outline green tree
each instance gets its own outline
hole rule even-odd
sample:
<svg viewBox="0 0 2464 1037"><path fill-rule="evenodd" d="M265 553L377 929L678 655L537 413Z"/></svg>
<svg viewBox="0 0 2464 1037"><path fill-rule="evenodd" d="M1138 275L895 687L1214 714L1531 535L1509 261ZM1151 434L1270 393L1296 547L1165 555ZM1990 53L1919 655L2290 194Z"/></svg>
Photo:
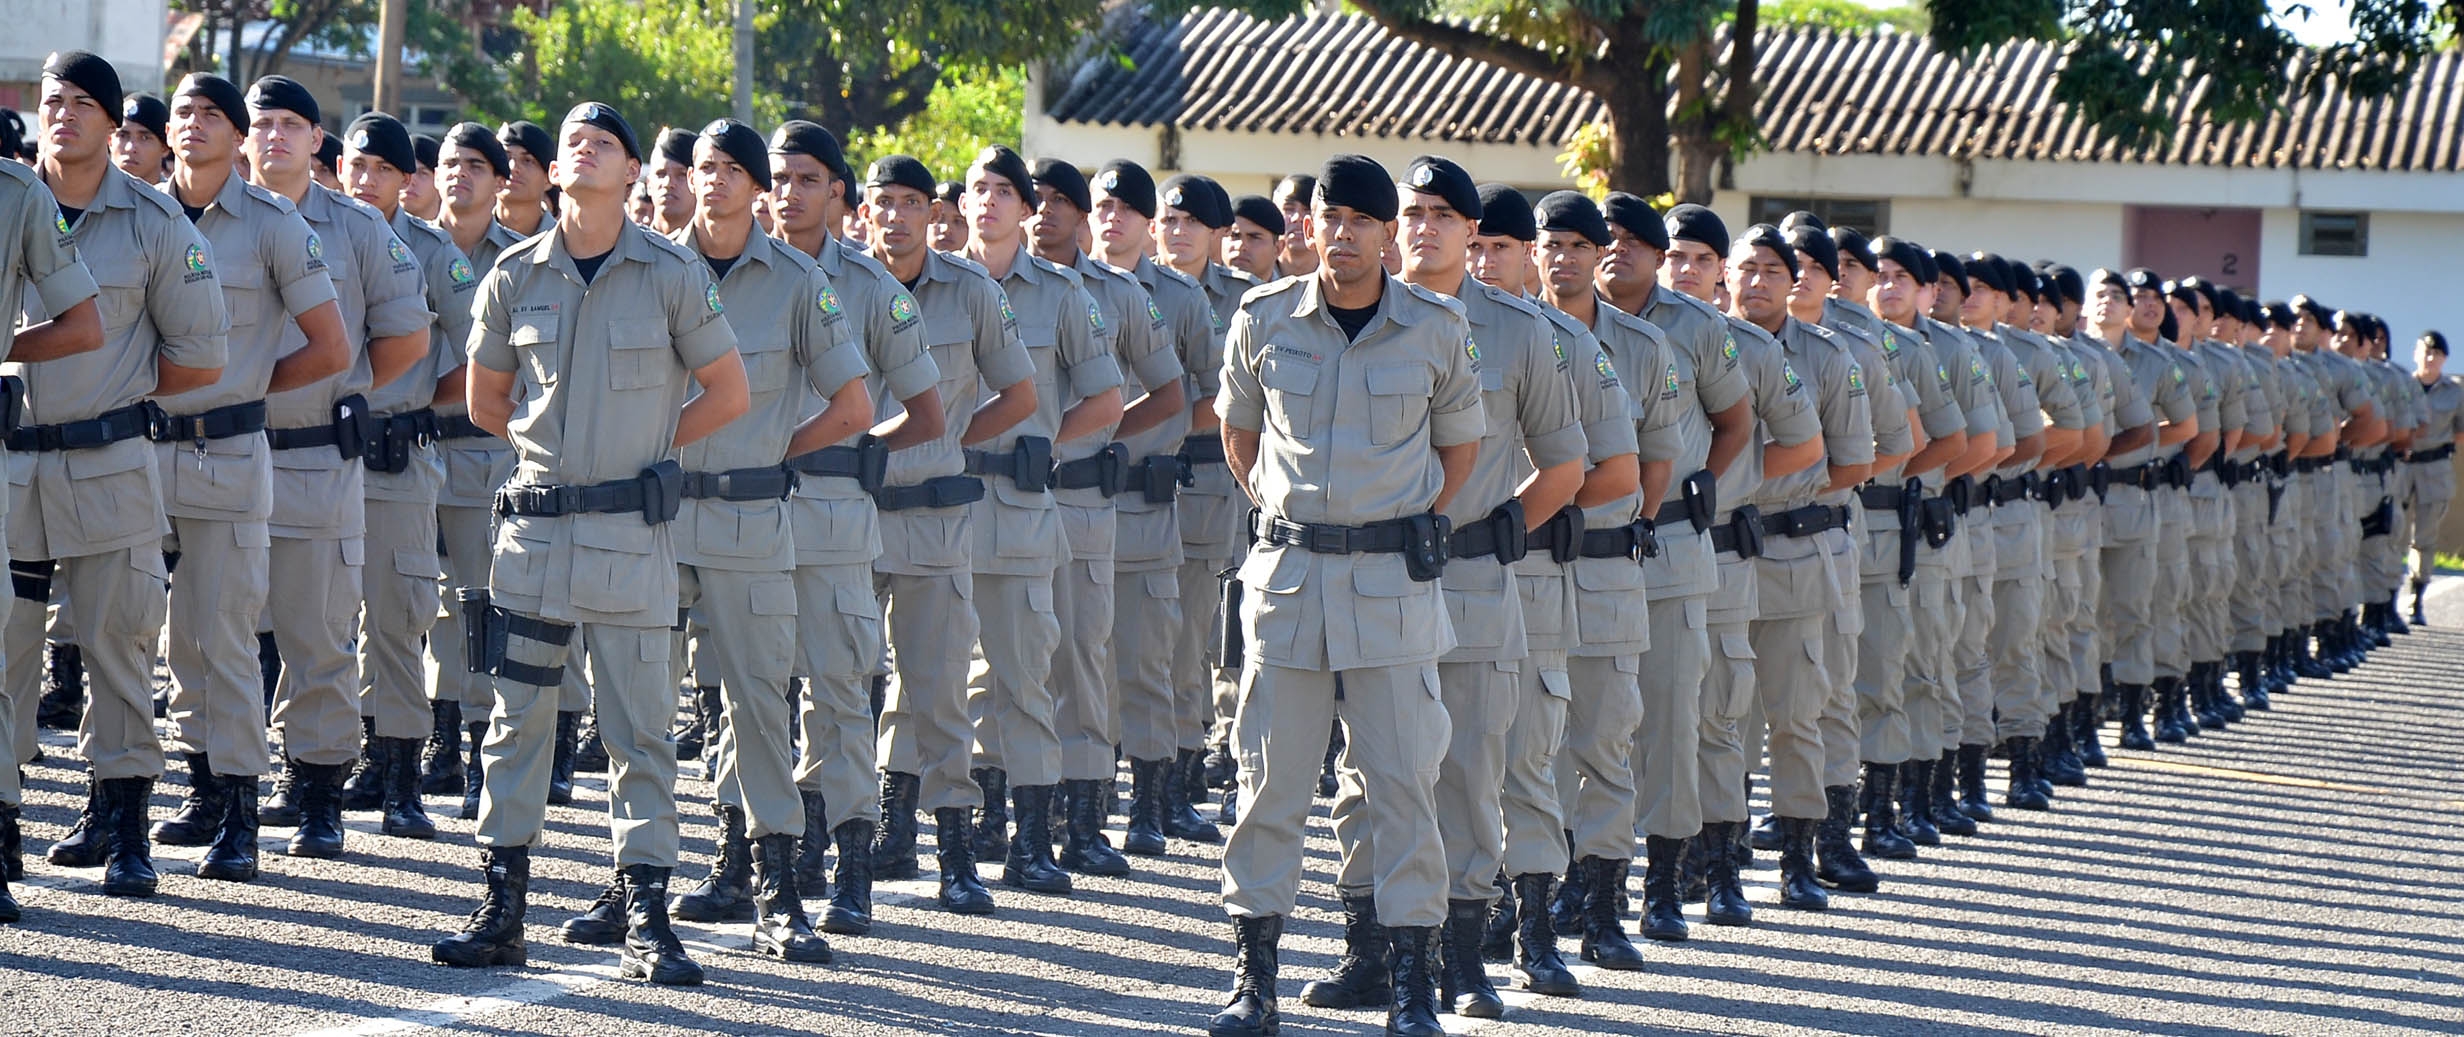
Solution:
<svg viewBox="0 0 2464 1037"><path fill-rule="evenodd" d="M870 160L891 154L907 154L918 158L941 179L956 179L985 146L995 143L1017 144L1021 136L1026 84L1025 70L1015 65L992 68L958 68L945 73L929 96L924 109L894 130L859 132L848 140L849 157L859 168Z"/></svg>
<svg viewBox="0 0 2464 1037"><path fill-rule="evenodd" d="M925 110L951 70L1013 66L1064 54L1100 23L1103 0L768 0L758 41L757 83L781 98L788 116L811 119L848 136L897 126Z"/></svg>
<svg viewBox="0 0 2464 1037"><path fill-rule="evenodd" d="M695 0L567 0L540 14L526 8L514 8L506 24L514 35L514 44L477 69L447 70L447 78L480 117L494 121L528 119L553 125L573 103L597 99L617 107L645 138L663 124L696 128L730 111L734 63L731 8L724 3ZM755 114L766 125L779 120L781 107L775 96L756 91Z"/></svg>

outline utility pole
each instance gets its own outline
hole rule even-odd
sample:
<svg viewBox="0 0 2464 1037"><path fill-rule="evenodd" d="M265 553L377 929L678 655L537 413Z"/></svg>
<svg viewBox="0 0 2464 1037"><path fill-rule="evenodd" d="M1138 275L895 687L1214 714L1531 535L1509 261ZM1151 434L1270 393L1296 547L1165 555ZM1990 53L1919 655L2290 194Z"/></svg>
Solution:
<svg viewBox="0 0 2464 1037"><path fill-rule="evenodd" d="M735 0L733 109L736 119L748 125L754 122L753 96L754 30L754 0Z"/></svg>
<svg viewBox="0 0 2464 1037"><path fill-rule="evenodd" d="M407 0L380 0L380 35L377 45L378 58L373 88L373 108L400 118L406 114L402 107L402 52L404 48L407 25Z"/></svg>

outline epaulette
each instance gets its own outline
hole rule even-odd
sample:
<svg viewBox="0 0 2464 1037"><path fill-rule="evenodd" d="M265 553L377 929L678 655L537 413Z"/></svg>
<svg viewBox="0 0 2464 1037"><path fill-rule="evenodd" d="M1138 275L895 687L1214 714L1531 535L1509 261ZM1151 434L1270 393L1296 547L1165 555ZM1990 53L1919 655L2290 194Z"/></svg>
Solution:
<svg viewBox="0 0 2464 1037"><path fill-rule="evenodd" d="M1064 277L1073 286L1083 286L1083 279L1079 272L1074 269L1053 263L1030 252L1025 254L1029 262L1042 271Z"/></svg>
<svg viewBox="0 0 2464 1037"><path fill-rule="evenodd" d="M1512 293L1504 291L1493 286L1467 277L1466 282L1467 286L1473 286L1487 298L1511 310L1531 316L1540 316L1540 307Z"/></svg>
<svg viewBox="0 0 2464 1037"><path fill-rule="evenodd" d="M1203 290L1203 286L1196 280L1166 264L1149 262L1150 266L1165 278L1176 281L1190 288Z"/></svg>
<svg viewBox="0 0 2464 1037"><path fill-rule="evenodd" d="M694 262L699 259L692 250L674 241L643 228L635 227L642 237L652 243L655 247L681 262Z"/></svg>
<svg viewBox="0 0 2464 1037"><path fill-rule="evenodd" d="M132 191L143 198L164 216L184 218L184 214L178 203L167 194L140 182L133 185Z"/></svg>
<svg viewBox="0 0 2464 1037"><path fill-rule="evenodd" d="M1275 296L1300 289L1306 284L1306 278L1288 278L1250 288L1243 293L1239 305L1244 308ZM1169 272L1177 273L1159 264L1159 267ZM1196 282L1192 281L1193 288Z"/></svg>
<svg viewBox="0 0 2464 1037"><path fill-rule="evenodd" d="M1401 284L1411 294L1424 301L1446 309L1459 317L1464 315L1464 309L1460 301L1452 297L1444 295L1418 285L1396 279L1395 283Z"/></svg>

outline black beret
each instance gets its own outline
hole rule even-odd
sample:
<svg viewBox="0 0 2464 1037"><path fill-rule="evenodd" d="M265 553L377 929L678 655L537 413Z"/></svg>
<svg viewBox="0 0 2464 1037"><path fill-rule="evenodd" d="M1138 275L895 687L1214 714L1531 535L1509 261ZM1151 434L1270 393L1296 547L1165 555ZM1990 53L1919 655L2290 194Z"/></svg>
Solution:
<svg viewBox="0 0 2464 1037"><path fill-rule="evenodd" d="M718 119L705 126L699 136L746 170L761 191L771 190L772 177L766 140L750 125L731 119Z"/></svg>
<svg viewBox="0 0 2464 1037"><path fill-rule="evenodd" d="M1843 263L1852 260L1868 271L1878 271L1879 260L1868 239L1861 233L1851 228L1833 227L1828 230L1827 235L1835 247Z"/></svg>
<svg viewBox="0 0 2464 1037"><path fill-rule="evenodd" d="M876 160L870 166L865 177L866 188L901 187L916 191L928 198L936 197L936 182L929 170L916 158L905 155L890 155Z"/></svg>
<svg viewBox="0 0 2464 1037"><path fill-rule="evenodd" d="M1477 188L1482 210L1477 233L1481 235L1506 237L1525 242L1534 241L1538 235L1533 208L1519 191L1506 184L1490 183Z"/></svg>
<svg viewBox="0 0 2464 1037"><path fill-rule="evenodd" d="M122 125L132 124L145 128L159 140L168 142L167 125L170 111L163 100L149 93L135 93L127 96L122 105Z"/></svg>
<svg viewBox="0 0 2464 1037"><path fill-rule="evenodd" d="M372 111L356 117L344 132L351 149L383 161L406 175L417 171L417 160L408 131L399 121L387 114Z"/></svg>
<svg viewBox="0 0 2464 1037"><path fill-rule="evenodd" d="M0 108L0 157L17 158L24 152L25 125L21 116L12 109ZM31 164L35 157L27 154L25 160Z"/></svg>
<svg viewBox="0 0 2464 1037"><path fill-rule="evenodd" d="M2203 294L2196 283L2186 279L2166 282L2161 288L2162 293L2170 299L2184 304L2196 309Z"/></svg>
<svg viewBox="0 0 2464 1037"><path fill-rule="evenodd" d="M210 73L190 73L184 77L173 93L174 98L192 95L218 108L235 128L245 128L249 123L246 103L239 89L229 79Z"/></svg>
<svg viewBox="0 0 2464 1037"><path fill-rule="evenodd" d="M41 78L58 80L76 87L96 100L116 126L122 123L124 94L118 73L108 61L92 53L80 49L51 53L42 68Z"/></svg>
<svg viewBox="0 0 2464 1037"><path fill-rule="evenodd" d="M2243 299L2245 310L2245 321L2252 324L2262 324L2269 320L2264 310L2264 306L2261 301L2254 297Z"/></svg>
<svg viewBox="0 0 2464 1037"><path fill-rule="evenodd" d="M2332 311L2325 307L2315 299L2305 294L2298 294L2291 301L2291 305L2297 310L2308 313L2315 322L2323 326L2329 324L2332 319Z"/></svg>
<svg viewBox="0 0 2464 1037"><path fill-rule="evenodd" d="M689 169L695 165L694 156L695 134L682 128L670 126L662 128L654 139L653 152L663 160L674 162Z"/></svg>
<svg viewBox="0 0 2464 1037"><path fill-rule="evenodd" d="M1922 247L1914 242L1900 237L1886 235L1872 242L1872 249L1877 261L1875 269L1879 274L1879 262L1885 260L1896 263L1917 280L1929 283L1933 278L1926 275L1930 258Z"/></svg>
<svg viewBox="0 0 2464 1037"><path fill-rule="evenodd" d="M283 75L269 75L257 79L248 90L246 104L250 110L286 110L294 112L311 124L321 123L321 109L313 94L297 81Z"/></svg>
<svg viewBox="0 0 2464 1037"><path fill-rule="evenodd" d="M1171 178L1162 185L1161 202L1163 207L1178 209L1208 228L1220 230L1230 226L1232 218L1228 196L1210 178L1184 173ZM1394 190L1390 183L1387 190L1390 196Z"/></svg>
<svg viewBox="0 0 2464 1037"><path fill-rule="evenodd" d="M324 134L315 155L315 160L329 172L339 175L339 164L344 151L344 146L340 138L331 134Z"/></svg>
<svg viewBox="0 0 2464 1037"><path fill-rule="evenodd" d="M1669 230L1660 213L1641 197L1625 192L1611 192L1603 205L1599 207L1605 225L1623 228L1651 247L1665 252L1670 246Z"/></svg>
<svg viewBox="0 0 2464 1037"><path fill-rule="evenodd" d="M2146 268L2133 268L2123 273L2124 285L2133 291L2150 290L2161 293L2165 291L2164 282L2154 271Z"/></svg>
<svg viewBox="0 0 2464 1037"><path fill-rule="evenodd" d="M2084 303L2086 298L2086 284L2079 271L2072 267L2057 263L2041 268L2051 284L2064 301L2076 304Z"/></svg>
<svg viewBox="0 0 2464 1037"><path fill-rule="evenodd" d="M1412 159L1406 168L1403 183L1413 191L1437 197L1468 219L1477 223L1484 213L1478 187L1467 172L1457 163L1439 156L1422 155Z"/></svg>
<svg viewBox="0 0 2464 1037"><path fill-rule="evenodd" d="M1712 210L1699 205L1688 203L1675 206L1665 214L1664 223L1669 241L1692 241L1708 246L1715 252L1725 256L1731 251L1731 239L1724 222Z"/></svg>
<svg viewBox="0 0 2464 1037"><path fill-rule="evenodd" d="M2025 296L2032 306L2040 298L2043 291L2040 287L2039 276L2035 271L2019 265L2006 262L2005 267L2012 279L2013 289L2018 295Z"/></svg>
<svg viewBox="0 0 2464 1037"><path fill-rule="evenodd" d="M1794 210L1785 215L1779 225L1782 231L1792 231L1799 227L1810 227L1818 231L1826 231L1831 228L1815 213L1805 210Z"/></svg>
<svg viewBox="0 0 2464 1037"><path fill-rule="evenodd" d="M2450 355L2448 341L2442 333L2436 330L2424 331L2418 341L2418 345L2427 351L2443 356Z"/></svg>
<svg viewBox="0 0 2464 1037"><path fill-rule="evenodd" d="M1354 154L1337 154L1326 160L1316 178L1312 207L1346 207L1380 221L1394 221L1398 208L1398 199L1393 179L1379 163L1366 156Z"/></svg>
<svg viewBox="0 0 2464 1037"><path fill-rule="evenodd" d="M1800 277L1800 268L1795 248L1786 233L1769 224L1755 224L1747 229L1743 235L1735 239L1731 246L1730 255L1747 256L1754 247L1768 248L1787 265L1792 281Z"/></svg>
<svg viewBox="0 0 2464 1037"><path fill-rule="evenodd" d="M441 143L436 137L426 134L415 134L411 137L414 159L418 168L431 171L435 168L441 148Z"/></svg>
<svg viewBox="0 0 2464 1037"><path fill-rule="evenodd" d="M1613 239L1609 222L1590 198L1576 191L1560 190L1544 196L1537 205L1535 211L1539 227L1545 230L1577 234L1596 245L1606 247ZM1657 217L1648 220L1651 227L1658 227ZM1619 196L1613 194L1610 199L1613 205Z"/></svg>
<svg viewBox="0 0 2464 1037"><path fill-rule="evenodd" d="M1969 294L1971 289L1967 267L1955 255L1943 250L1929 250L1928 256L1935 269L1935 281L1947 279L1955 283L1962 295Z"/></svg>
<svg viewBox="0 0 2464 1037"><path fill-rule="evenodd" d="M1052 188L1057 195L1068 201L1082 213L1092 212L1092 203L1089 188L1083 173L1072 163L1049 158L1034 161L1031 171L1033 180L1037 185Z"/></svg>
<svg viewBox="0 0 2464 1037"><path fill-rule="evenodd" d="M1974 252L1963 263L1970 281L2006 295L2015 293L2016 289L2012 272L2004 260L1997 255L1986 252Z"/></svg>
<svg viewBox="0 0 2464 1037"><path fill-rule="evenodd" d="M840 143L830 131L816 123L804 120L791 120L779 126L769 138L768 147L771 152L781 154L802 154L812 158L843 180L851 182L855 179L849 169Z"/></svg>
<svg viewBox="0 0 2464 1037"><path fill-rule="evenodd" d="M1233 201L1233 210L1236 217L1253 223L1272 236L1280 237L1289 229L1281 209L1268 198L1258 195L1243 195Z"/></svg>
<svg viewBox="0 0 2464 1037"><path fill-rule="evenodd" d="M964 186L957 181L951 180L937 182L933 195L936 199L954 206L959 203L965 192Z"/></svg>
<svg viewBox="0 0 2464 1037"><path fill-rule="evenodd" d="M1150 220L1157 214L1157 193L1155 183L1150 173L1138 163L1124 159L1113 159L1100 168L1092 186L1094 190L1117 200Z"/></svg>
<svg viewBox="0 0 2464 1037"><path fill-rule="evenodd" d="M1839 278L1839 256L1837 248L1825 231L1814 223L1801 222L1794 227L1782 232L1788 243L1795 250L1810 258L1834 280Z"/></svg>
<svg viewBox="0 0 2464 1037"><path fill-rule="evenodd" d="M972 165L983 169L988 173L1009 181L1030 209L1036 208L1039 200L1034 188L1034 178L1024 158L1013 149L1005 145L995 144L986 147L977 155Z"/></svg>
<svg viewBox="0 0 2464 1037"><path fill-rule="evenodd" d="M586 101L574 106L560 122L560 127L578 123L594 126L609 133L617 138L628 159L639 162L643 157L635 131L615 108L602 102Z"/></svg>
<svg viewBox="0 0 2464 1037"><path fill-rule="evenodd" d="M2219 286L2216 290L2216 306L2219 316L2240 320L2246 320L2246 311L2243 300L2238 294Z"/></svg>
<svg viewBox="0 0 2464 1037"><path fill-rule="evenodd" d="M1934 252L1918 244L1915 248L1914 258L1918 261L1918 266L1911 268L1911 272L1915 274L1923 285L1935 285L1942 275L1941 266L1936 262Z"/></svg>
<svg viewBox="0 0 2464 1037"><path fill-rule="evenodd" d="M466 121L456 124L447 131L446 140L458 147L479 152L488 163L494 174L500 178L509 177L511 169L510 156L504 144L482 124Z"/></svg>
<svg viewBox="0 0 2464 1037"><path fill-rule="evenodd" d="M1286 176L1279 182L1271 195L1279 206L1295 199L1305 206L1313 204L1318 180L1316 176L1304 173L1294 173Z"/></svg>
<svg viewBox="0 0 2464 1037"><path fill-rule="evenodd" d="M2130 288L2129 282L2121 273L2109 268L2098 268L2087 276L2086 283L2101 286L2110 286L2122 289L2127 293Z"/></svg>
<svg viewBox="0 0 2464 1037"><path fill-rule="evenodd" d="M2171 307L2163 307L2158 330L2159 337L2165 340L2179 342L2179 325Z"/></svg>
<svg viewBox="0 0 2464 1037"><path fill-rule="evenodd" d="M506 152L510 169L510 152L515 149L523 150L543 167L554 161L556 149L553 135L543 127L531 121L516 121L500 125L496 136Z"/></svg>

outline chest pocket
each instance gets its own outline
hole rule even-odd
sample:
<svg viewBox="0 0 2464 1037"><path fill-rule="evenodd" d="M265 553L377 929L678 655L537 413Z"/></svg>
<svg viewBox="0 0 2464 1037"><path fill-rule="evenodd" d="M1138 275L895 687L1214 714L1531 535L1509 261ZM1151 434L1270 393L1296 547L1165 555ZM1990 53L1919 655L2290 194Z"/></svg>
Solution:
<svg viewBox="0 0 2464 1037"><path fill-rule="evenodd" d="M973 402L976 398L977 373L971 350L971 339L965 336L963 328L955 328L949 341L936 341L928 344L928 351L940 375L939 388L946 403L960 399Z"/></svg>
<svg viewBox="0 0 2464 1037"><path fill-rule="evenodd" d="M1487 423L1487 434L1493 437L1502 435L1517 423L1519 416L1515 400L1507 390L1506 372L1500 368L1484 368L1480 372L1483 408Z"/></svg>
<svg viewBox="0 0 2464 1037"><path fill-rule="evenodd" d="M1423 364L1390 364L1369 367L1366 372L1371 440L1374 445L1394 445L1411 437L1425 425L1429 398L1433 388L1433 372Z"/></svg>
<svg viewBox="0 0 2464 1037"><path fill-rule="evenodd" d="M224 292L231 328L252 327L261 321L266 278L262 267L241 263L235 268L216 269L215 273Z"/></svg>
<svg viewBox="0 0 2464 1037"><path fill-rule="evenodd" d="M609 388L620 390L631 390L662 388L668 384L675 362L666 348L669 344L664 322L654 318L610 319L608 326L609 351L607 356Z"/></svg>
<svg viewBox="0 0 2464 1037"><path fill-rule="evenodd" d="M560 322L558 315L550 313L516 315L507 342L515 350L532 382L540 388L552 387L560 381L562 356L559 346Z"/></svg>
<svg viewBox="0 0 2464 1037"><path fill-rule="evenodd" d="M93 271L99 291L101 315L106 329L124 328L134 324L138 315L144 312L147 282L146 269L131 256L118 262L94 265Z"/></svg>
<svg viewBox="0 0 2464 1037"><path fill-rule="evenodd" d="M740 353L752 394L759 396L774 394L789 387L790 381L794 376L794 362L792 351L784 348L773 348Z"/></svg>
<svg viewBox="0 0 2464 1037"><path fill-rule="evenodd" d="M1259 379L1266 392L1266 407L1269 419L1277 430L1299 438L1306 438L1314 427L1316 395L1322 372L1321 365L1271 352L1260 361Z"/></svg>

